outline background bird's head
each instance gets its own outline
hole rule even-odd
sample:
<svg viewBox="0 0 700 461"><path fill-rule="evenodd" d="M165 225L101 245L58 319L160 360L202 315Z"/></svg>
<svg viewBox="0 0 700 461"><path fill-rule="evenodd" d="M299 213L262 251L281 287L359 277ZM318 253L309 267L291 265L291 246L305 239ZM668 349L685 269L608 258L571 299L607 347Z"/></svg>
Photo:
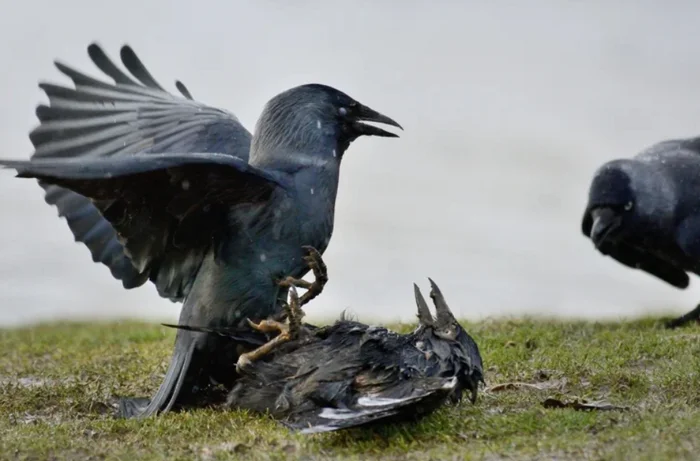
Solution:
<svg viewBox="0 0 700 461"><path fill-rule="evenodd" d="M266 105L257 123L251 149L251 161L256 162L264 161L267 156L298 154L306 157L308 161L320 163L340 159L351 142L363 135L389 137L398 137L397 135L365 122L381 123L401 128L399 124L390 118L360 103L344 93L329 86L318 84L306 84L288 90L272 98Z"/></svg>
<svg viewBox="0 0 700 461"><path fill-rule="evenodd" d="M631 179L624 166L626 161L616 160L605 164L596 171L589 190L589 197L582 223L582 230L585 235L590 238L598 249L606 241L613 241L623 235L625 230L635 219L635 212L636 198Z"/></svg>
<svg viewBox="0 0 700 461"><path fill-rule="evenodd" d="M650 237L667 228L665 222L673 219L675 208L674 189L661 170L651 164L632 159L610 161L596 171L589 190L589 197L582 221L582 232L592 240L599 251L607 243L613 243L630 237L641 238Z"/></svg>
<svg viewBox="0 0 700 461"><path fill-rule="evenodd" d="M429 278L431 285L430 296L435 307L435 314L434 318L418 286L414 284L414 290L418 312L419 326L415 333L416 339L423 343L423 348L441 362L441 370L456 375L459 383L451 399L455 402L459 400L463 389L469 389L471 396L471 401L475 403L479 382L483 382L483 365L478 346L474 340L464 329L454 317L442 293L433 280Z"/></svg>

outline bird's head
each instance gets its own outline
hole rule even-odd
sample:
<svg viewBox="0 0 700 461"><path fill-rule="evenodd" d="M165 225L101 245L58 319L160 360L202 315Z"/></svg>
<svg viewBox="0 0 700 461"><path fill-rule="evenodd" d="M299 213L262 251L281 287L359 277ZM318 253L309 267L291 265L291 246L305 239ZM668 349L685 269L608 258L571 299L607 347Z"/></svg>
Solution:
<svg viewBox="0 0 700 461"><path fill-rule="evenodd" d="M624 240L645 241L651 238L663 238L669 229L674 228L673 222L676 211L677 199L674 184L657 163L642 161L635 159L623 159L608 162L596 171L590 187L588 201L582 221L582 233L592 240L597 249L605 254L609 245ZM651 149L660 149L653 145Z"/></svg>
<svg viewBox="0 0 700 461"><path fill-rule="evenodd" d="M447 366L446 371L456 374L459 384L452 401L460 399L462 390L466 388L470 391L471 401L475 403L479 382L483 382L483 364L477 344L454 317L440 289L433 280L429 279L431 286L430 296L436 309L434 318L418 286L414 284L414 291L418 312L419 325L417 336L429 352L434 355Z"/></svg>
<svg viewBox="0 0 700 461"><path fill-rule="evenodd" d="M341 91L325 85L317 84L307 84L292 88L272 98L265 107L257 123L252 145L251 157L269 155L278 150L294 153L317 156L319 162L333 158L340 159L351 142L361 136L399 137L396 134L365 122L381 123L403 129L396 121L360 103Z"/></svg>
<svg viewBox="0 0 700 461"><path fill-rule="evenodd" d="M607 163L597 170L590 186L588 202L582 221L582 231L595 245L599 250L603 243L617 239L623 235L626 228L633 222L635 217L636 197L629 171L628 163L619 160Z"/></svg>

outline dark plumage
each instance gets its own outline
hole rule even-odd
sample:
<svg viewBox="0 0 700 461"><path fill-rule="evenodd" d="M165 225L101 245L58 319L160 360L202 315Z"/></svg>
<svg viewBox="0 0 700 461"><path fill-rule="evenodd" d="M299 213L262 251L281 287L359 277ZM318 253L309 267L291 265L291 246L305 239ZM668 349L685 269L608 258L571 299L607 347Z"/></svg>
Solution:
<svg viewBox="0 0 700 461"><path fill-rule="evenodd" d="M75 89L48 83L39 84L49 98L49 105L39 105L35 112L41 124L30 133L30 139L35 148L32 159L57 158L92 158L119 157L139 153L165 153L215 152L237 157L248 163L252 136L232 113L196 102L182 83L178 81L176 86L186 99L168 93L153 78L130 47L124 46L121 51L122 62L135 79L127 75L115 65L98 45L93 44L88 47L89 56L99 69L115 81L115 85L101 82L59 62L55 62L57 69L74 81ZM70 190L41 180L40 185L46 190L45 200L58 208L59 215L65 218L76 240L87 245L94 261L105 264L126 289L144 285L152 271L139 269L132 264L117 236L114 228L90 199Z"/></svg>
<svg viewBox="0 0 700 461"><path fill-rule="evenodd" d="M458 403L464 390L469 391L472 403L476 400L478 386L483 380L483 365L477 344L456 321L438 287L431 279L431 296L435 305L436 317L432 315L418 287L414 286L420 326L410 334L398 334L381 327L369 326L358 322L342 319L327 327L306 326L308 331L295 341L282 345L270 355L246 367L228 397L228 406L270 414L290 427L309 433L329 431L380 422L416 419L433 411L447 400ZM204 331L230 338L232 342L251 348L263 343L258 332L244 329L211 329L180 325L181 329Z"/></svg>
<svg viewBox="0 0 700 461"><path fill-rule="evenodd" d="M689 273L700 274L700 138L665 141L652 146L631 159L615 160L604 164L595 174L589 192L589 198L582 221L582 234L591 239L600 252L631 268L640 269L680 289L685 289L689 284ZM700 305L695 310L669 323L668 327L676 327L700 316Z"/></svg>
<svg viewBox="0 0 700 461"><path fill-rule="evenodd" d="M120 71L96 44L87 49L94 63L115 81L114 85L101 82L59 63L58 68L73 80L76 89L44 84L50 103L36 109L41 125L30 134L37 151L30 161L1 161L1 165L16 169L20 177L37 178L46 190L46 198L66 217L77 240L86 243L96 261L104 262L128 289L152 281L161 296L184 303L179 322L214 327L240 325L247 319L264 319L278 312L288 289L277 285L282 276L302 277L308 270L303 246L310 245L324 252L331 238L340 164L348 145L362 135L397 137L393 134L361 121L372 121L400 127L396 122L361 104L336 89L320 84L301 85L279 94L267 103L251 136L232 114L195 102L181 83L177 85L184 98L167 93L157 84L129 47L122 48L121 59L133 78ZM125 405L125 416L149 415L170 409L182 396L209 382L208 370L216 371L216 338L182 330L177 335L174 353L163 383L147 408Z"/></svg>

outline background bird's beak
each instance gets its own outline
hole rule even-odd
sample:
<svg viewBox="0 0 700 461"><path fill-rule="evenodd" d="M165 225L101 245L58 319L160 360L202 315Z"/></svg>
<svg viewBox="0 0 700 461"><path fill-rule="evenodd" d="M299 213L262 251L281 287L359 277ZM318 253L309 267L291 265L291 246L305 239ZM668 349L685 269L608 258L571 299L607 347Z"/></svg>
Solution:
<svg viewBox="0 0 700 461"><path fill-rule="evenodd" d="M375 126L362 123L360 122L364 121L384 124L393 126L403 130L400 124L388 117L368 107L359 104L359 108L355 112L355 122L353 123L353 127L358 134L363 135L390 137L398 137L398 135L384 130Z"/></svg>
<svg viewBox="0 0 700 461"><path fill-rule="evenodd" d="M621 226L621 216L612 209L613 208L604 207L593 209L591 213L593 221L590 233L590 238L597 248L617 229Z"/></svg>

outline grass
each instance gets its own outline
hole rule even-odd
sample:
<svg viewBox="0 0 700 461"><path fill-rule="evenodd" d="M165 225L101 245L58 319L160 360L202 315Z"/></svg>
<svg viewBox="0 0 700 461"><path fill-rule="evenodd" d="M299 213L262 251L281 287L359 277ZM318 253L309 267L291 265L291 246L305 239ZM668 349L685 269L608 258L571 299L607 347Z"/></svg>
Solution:
<svg viewBox="0 0 700 461"><path fill-rule="evenodd" d="M137 421L111 418L114 395L150 395L160 384L173 343L173 331L163 327L132 322L100 324L53 324L0 332L0 459L401 459L637 459L696 459L700 441L696 435L700 422L700 331L695 327L673 331L664 330L657 319L618 323L597 323L532 320L486 322L466 325L481 347L488 386L511 382L533 383L540 387L519 387L482 393L476 405L468 403L444 408L416 424L306 436L291 433L264 416L235 411L200 410ZM625 411L582 411L545 408L541 402L550 397L566 400L583 399L630 407ZM411 327L405 324L395 328L406 331Z"/></svg>

